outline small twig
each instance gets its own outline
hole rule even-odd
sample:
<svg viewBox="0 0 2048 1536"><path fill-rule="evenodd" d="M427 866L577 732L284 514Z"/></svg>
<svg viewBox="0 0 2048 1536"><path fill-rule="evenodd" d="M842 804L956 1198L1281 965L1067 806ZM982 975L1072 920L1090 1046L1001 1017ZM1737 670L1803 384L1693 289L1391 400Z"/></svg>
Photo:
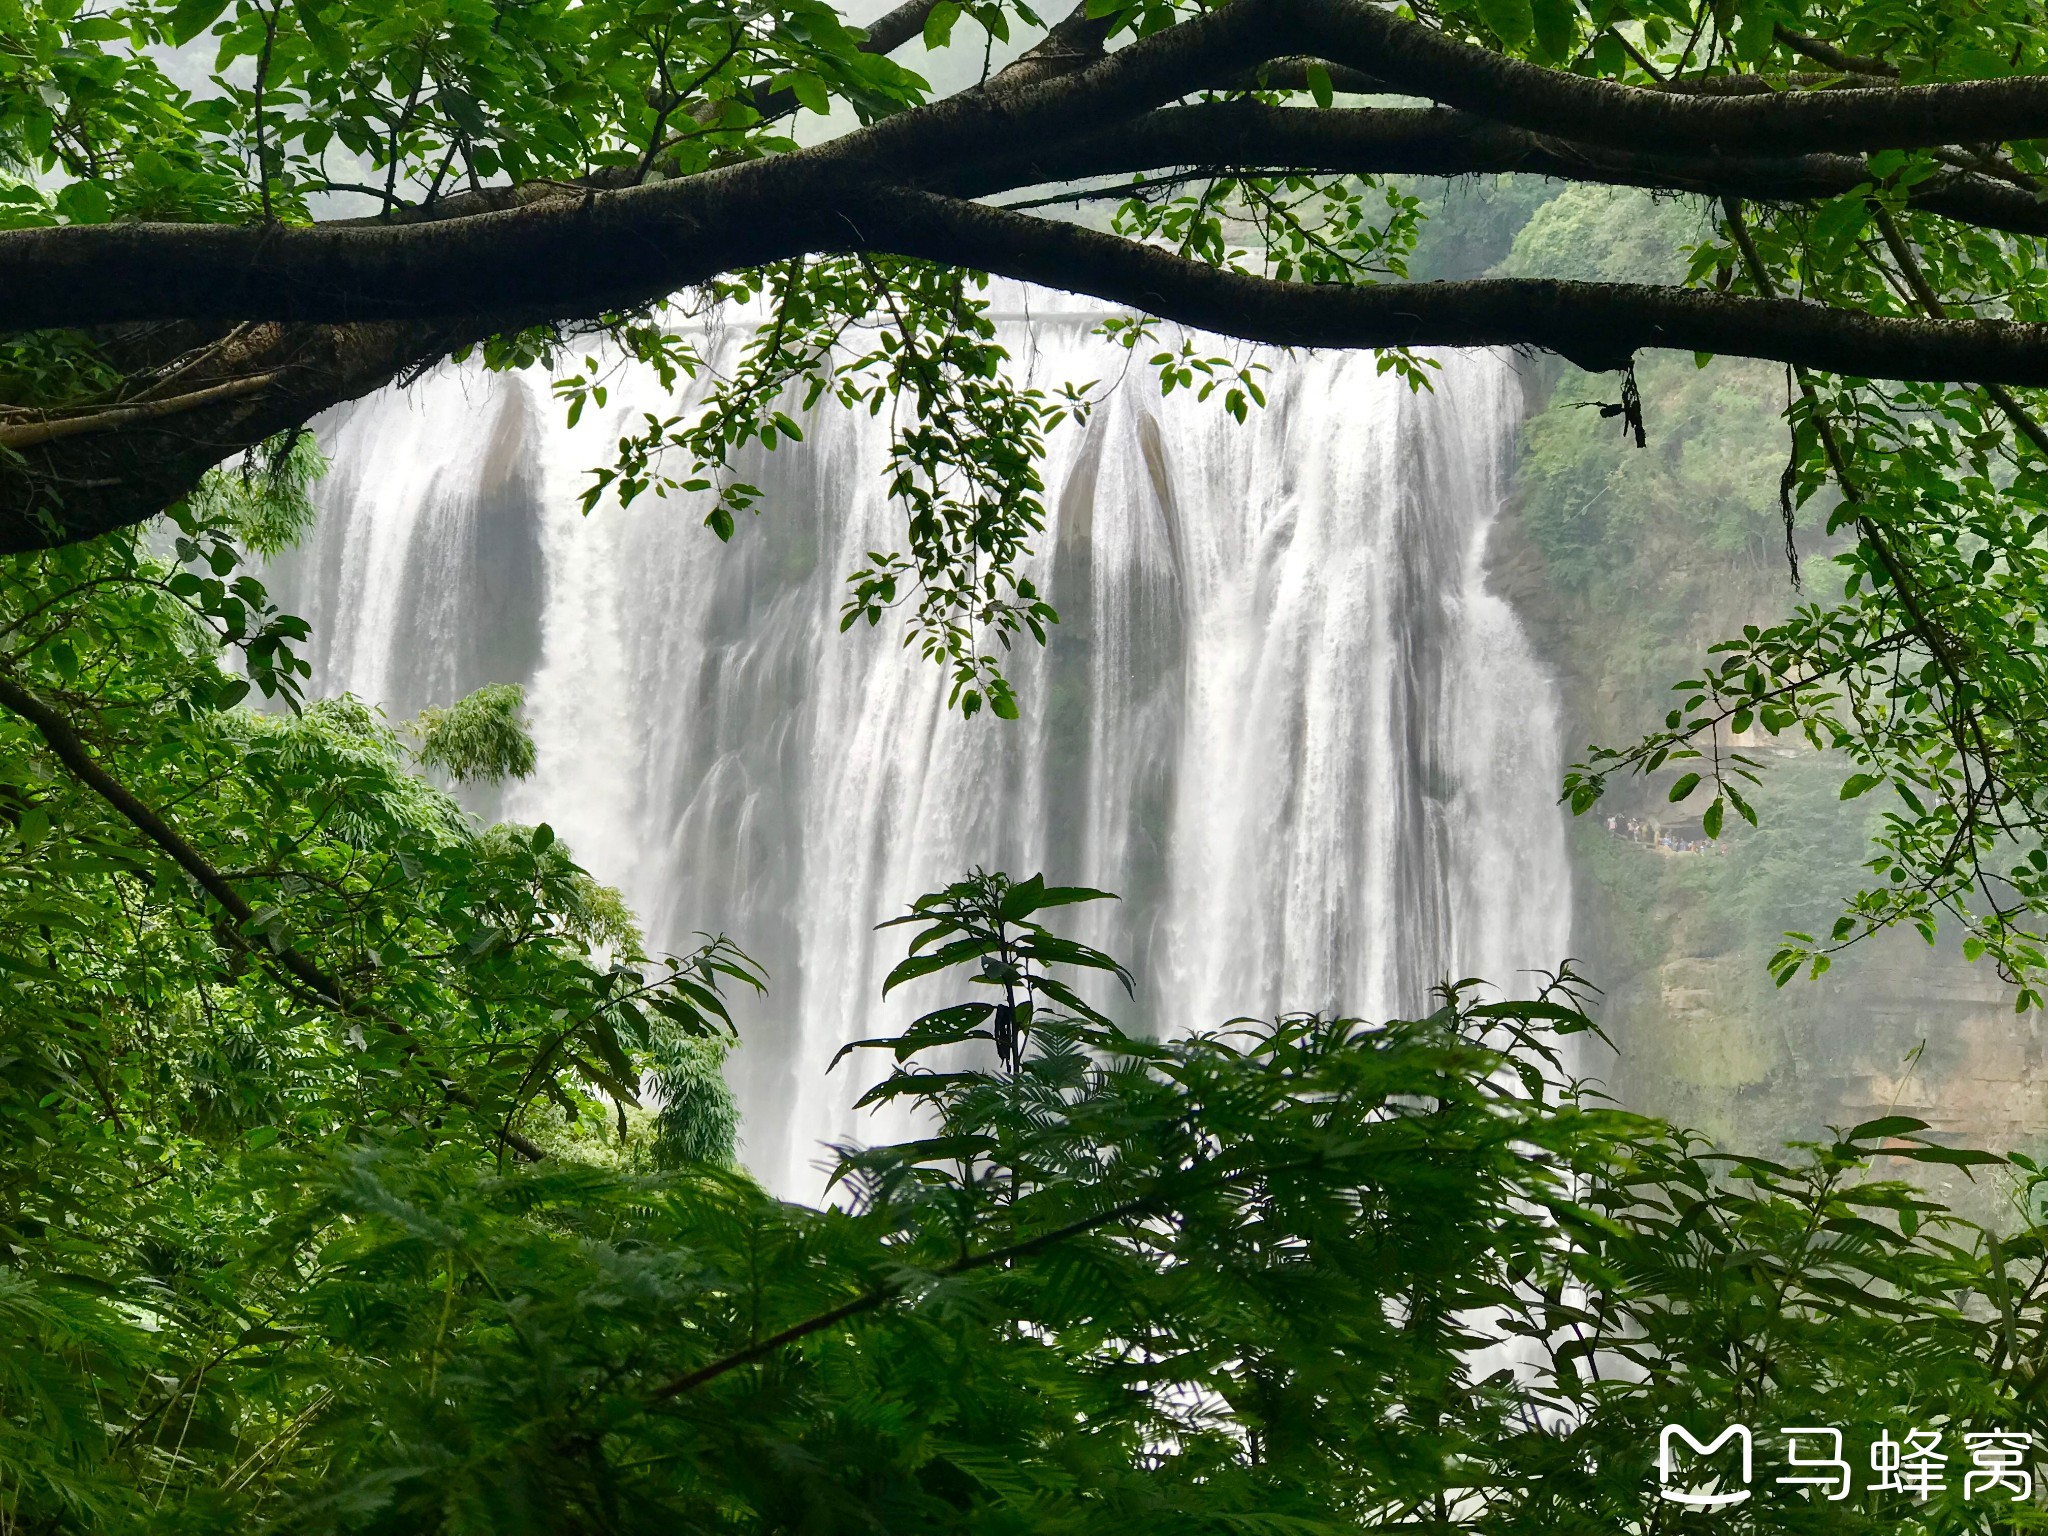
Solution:
<svg viewBox="0 0 2048 1536"><path fill-rule="evenodd" d="M263 223L275 223L270 189L264 108L264 95L275 43L278 17L277 8L263 10L265 37L257 65L252 107L255 126L257 172Z"/></svg>
<svg viewBox="0 0 2048 1536"><path fill-rule="evenodd" d="M271 1439L249 1454L221 1483L222 1490L232 1492L255 1476L275 1452L287 1448L309 1421L337 1395L335 1389L329 1388L279 1429Z"/></svg>
<svg viewBox="0 0 2048 1536"><path fill-rule="evenodd" d="M951 1263L922 1273L939 1278L948 1278L1029 1257L1065 1241L1164 1206L1178 1194L1219 1190L1238 1184L1328 1165L1330 1159L1320 1154L1292 1161L1222 1173L1219 1177L1174 1189L1159 1189L1011 1244L967 1255ZM902 1296L917 1276L911 1275L876 1288L719 1359L669 1380L651 1395L655 1401L677 1397L765 1357L784 1346L881 1307ZM1354 1154L1370 1159L1387 1153L1366 1151Z"/></svg>
<svg viewBox="0 0 2048 1536"><path fill-rule="evenodd" d="M1610 25L1607 30L1620 44L1627 56L1653 80L1657 81L1660 85L1666 83L1666 78L1644 54L1639 51L1617 27Z"/></svg>
<svg viewBox="0 0 2048 1536"><path fill-rule="evenodd" d="M1850 54L1827 43L1779 24L1774 29L1776 39L1787 48L1829 68L1842 72L1896 81L1902 76L1899 68L1884 59Z"/></svg>
<svg viewBox="0 0 2048 1536"><path fill-rule="evenodd" d="M456 156L462 141L459 135L451 138L447 152L444 156L421 203L421 207L431 207L436 201L442 184Z"/></svg>
<svg viewBox="0 0 2048 1536"><path fill-rule="evenodd" d="M136 404L158 397L172 385L208 361L221 355L230 345L253 329L253 322L239 322L230 327L217 338L192 350L167 364L151 378L141 375L149 380L144 387L116 404ZM37 412L39 418L47 413Z"/></svg>
<svg viewBox="0 0 2048 1536"><path fill-rule="evenodd" d="M258 392L277 381L281 372L272 371L230 380L189 393L74 415L17 425L0 426L0 448L17 449L77 436L115 430L145 421L182 413L225 400Z"/></svg>
<svg viewBox="0 0 2048 1536"><path fill-rule="evenodd" d="M799 1340L876 1309L901 1296L911 1282L907 1278L884 1285L699 1368L669 1380L651 1395L655 1401L667 1400L689 1392ZM1165 1196L1156 1194L1125 1202L1097 1215L1080 1219L1018 1243L970 1255L929 1273L946 1278L1032 1255L1059 1242L1137 1214L1160 1202Z"/></svg>
<svg viewBox="0 0 2048 1536"><path fill-rule="evenodd" d="M1928 316L1936 320L1948 318L1947 308L1928 280L1914 252L1888 210L1874 200L1870 203L1879 231L1905 282ZM2005 386L1997 384L1979 385L1983 392L2006 416L2018 433L2048 459L2048 433Z"/></svg>
<svg viewBox="0 0 2048 1536"><path fill-rule="evenodd" d="M631 180L636 185L644 181L665 145L663 137L669 117L675 107L688 98L722 72L738 52L742 35L738 27L729 27L728 45L720 57L680 87L670 88L666 84L667 68L665 53L657 64L663 81L660 105L646 151L634 170Z"/></svg>
<svg viewBox="0 0 2048 1536"><path fill-rule="evenodd" d="M422 40L415 80L401 112L391 123L387 146L388 164L386 181L383 193L387 214L397 202L395 190L400 164L399 138L410 125L412 116L427 79L429 58L428 43Z"/></svg>

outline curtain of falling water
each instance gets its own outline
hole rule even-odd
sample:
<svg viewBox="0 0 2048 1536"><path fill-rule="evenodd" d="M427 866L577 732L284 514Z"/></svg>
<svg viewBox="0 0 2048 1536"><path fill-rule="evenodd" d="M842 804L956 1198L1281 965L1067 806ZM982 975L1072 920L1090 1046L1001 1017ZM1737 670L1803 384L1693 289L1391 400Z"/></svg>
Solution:
<svg viewBox="0 0 2048 1536"><path fill-rule="evenodd" d="M688 499L577 511L587 472L643 410L673 410L650 382L626 383L572 432L540 378L450 370L337 415L322 436L335 461L317 530L275 572L279 596L314 625L315 689L362 694L400 718L494 680L526 684L539 772L478 804L484 813L552 824L594 874L625 890L654 944L683 947L697 930L724 930L773 971L770 998L743 1011L744 1045L728 1067L744 1111L743 1157L774 1189L811 1196L823 1141L890 1133L849 1109L872 1064L824 1068L840 1043L886 1031L946 996L942 982L915 982L882 1006L879 987L905 940L873 925L975 864L1121 892L1120 905L1067 910L1138 974L1138 997L1120 1016L1159 1030L1302 1007L1378 1015L1420 1008L1446 976L1482 975L1513 991L1567 954L1569 915L1554 692L1507 605L1485 589L1484 558L1519 398L1509 363L1491 354L1445 355L1433 393L1414 394L1358 353L1272 358L1268 406L1241 427L1089 333L1100 315L1012 292L1003 340L1037 383L1102 379L1108 396L1086 428L1064 427L1052 443L1038 570L1062 619L1047 650L1012 653L1023 719L961 721L945 708L945 679L885 626L838 633L844 574L898 537L879 482L887 422L822 406L805 421L806 439L740 466L766 508L722 547ZM712 331L705 350L730 355L739 333Z"/></svg>

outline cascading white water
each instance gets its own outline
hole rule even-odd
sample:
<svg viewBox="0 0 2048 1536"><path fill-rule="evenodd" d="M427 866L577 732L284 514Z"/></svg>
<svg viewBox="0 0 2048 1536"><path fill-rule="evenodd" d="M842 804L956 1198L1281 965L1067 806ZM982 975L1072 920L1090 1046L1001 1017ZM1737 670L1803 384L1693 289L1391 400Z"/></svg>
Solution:
<svg viewBox="0 0 2048 1536"><path fill-rule="evenodd" d="M1070 910L1081 936L1116 952L1138 975L1137 1023L1172 1030L1300 1007L1383 1015L1419 1008L1443 978L1478 974L1512 990L1568 952L1570 893L1559 810L1555 693L1505 603L1485 590L1484 558L1519 397L1508 362L1490 354L1445 355L1433 393L1414 394L1360 353L1271 358L1270 404L1241 427L1090 333L1101 314L1015 292L1003 340L1037 383L1103 379L1111 387L1090 423L1055 436L1037 567L1062 618L1048 650L1013 655L1023 719L962 721L945 708L946 680L884 627L838 633L844 574L897 539L879 477L887 423L823 406L805 421L806 440L743 465L766 510L721 546L686 500L578 513L577 495L626 422L673 405L630 382L572 432L538 376L493 377L454 368L336 415L322 435L334 462L316 532L274 574L279 597L312 623L316 690L358 692L399 717L495 680L526 683L540 769L481 809L554 826L593 873L625 890L657 945L723 929L774 972L771 998L747 1009L731 1073L743 1107L745 1160L774 1189L814 1195L820 1142L880 1131L851 1114L862 1074L823 1070L840 1043L894 1027L940 995L931 981L877 1002L903 939L873 925L974 864L1120 891L1123 903ZM711 332L705 351L729 356L737 336Z"/></svg>

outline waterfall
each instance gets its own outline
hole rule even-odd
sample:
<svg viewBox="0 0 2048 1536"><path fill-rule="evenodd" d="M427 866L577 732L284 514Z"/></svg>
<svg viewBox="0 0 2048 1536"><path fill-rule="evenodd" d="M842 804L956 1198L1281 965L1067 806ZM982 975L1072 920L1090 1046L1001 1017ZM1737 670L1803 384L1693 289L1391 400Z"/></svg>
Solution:
<svg viewBox="0 0 2048 1536"><path fill-rule="evenodd" d="M451 368L333 415L321 435L334 463L316 530L272 572L280 600L311 622L315 691L359 693L399 718L492 681L523 682L540 754L536 776L485 797L479 811L553 826L588 868L626 893L655 945L685 946L697 930L724 931L772 970L773 991L741 1012L744 1044L731 1061L748 1166L779 1192L814 1195L822 1141L888 1133L850 1110L872 1062L823 1071L840 1043L890 1030L942 997L943 982L915 982L881 1005L879 989L904 940L873 925L975 864L1120 892L1122 902L1069 910L1080 936L1122 957L1139 981L1120 1017L1167 1031L1302 1007L1377 1016L1418 1009L1445 977L1481 975L1512 991L1568 953L1569 911L1554 690L1507 605L1485 587L1485 557L1520 399L1509 359L1447 353L1430 392L1414 393L1366 354L1270 355L1269 404L1240 426L1091 332L1099 312L1010 289L1001 338L1034 383L1103 380L1103 404L1052 439L1035 567L1061 617L1048 648L1011 652L1023 718L962 720L945 707L946 680L885 625L838 633L844 574L898 539L880 479L887 423L825 404L804 419L806 439L740 465L764 509L721 546L688 498L578 512L587 473L643 411L674 411L651 380L625 380L572 431L541 377ZM711 327L703 349L730 358L737 332Z"/></svg>

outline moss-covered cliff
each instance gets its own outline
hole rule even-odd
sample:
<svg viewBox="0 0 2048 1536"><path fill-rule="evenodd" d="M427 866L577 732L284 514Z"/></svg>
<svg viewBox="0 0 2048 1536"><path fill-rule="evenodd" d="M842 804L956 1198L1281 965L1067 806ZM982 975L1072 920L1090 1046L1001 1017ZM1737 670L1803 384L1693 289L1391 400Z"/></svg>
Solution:
<svg viewBox="0 0 2048 1536"><path fill-rule="evenodd" d="M1918 1115L1958 1143L2038 1149L2048 1138L2048 1022L2013 1013L2010 993L1987 968L1968 965L1952 947L1897 933L1841 954L1826 975L1775 988L1765 965L1786 929L1824 933L1859 878L1870 801L1840 802L1845 767L1786 741L1756 745L1767 763L1757 831L1737 824L1712 851L1699 851L1699 807L1667 802L1671 771L1651 781L1616 781L1602 805L1573 826L1580 965L1607 993L1600 1012L1620 1055L1599 1069L1622 1102L1704 1130L1727 1144L1758 1148L1895 1111ZM1793 588L1777 485L1788 447L1778 418L1787 381L1776 369L1665 356L1646 359L1638 372L1650 440L1641 450L1596 408L1616 394L1615 381L1535 359L1524 364L1530 408L1518 447L1514 501L1494 536L1493 579L1519 608L1560 679L1572 754L1594 741L1617 745L1656 725L1670 706L1669 685L1695 671L1714 642L1806 599ZM1597 278L1675 278L1648 257L1702 217L1697 206L1587 187L1557 193L1484 186L1437 194L1474 200L1489 212L1479 246L1419 252L1424 275L1461 276L1483 271ZM1815 508L1793 530L1811 599L1827 600L1839 590Z"/></svg>

